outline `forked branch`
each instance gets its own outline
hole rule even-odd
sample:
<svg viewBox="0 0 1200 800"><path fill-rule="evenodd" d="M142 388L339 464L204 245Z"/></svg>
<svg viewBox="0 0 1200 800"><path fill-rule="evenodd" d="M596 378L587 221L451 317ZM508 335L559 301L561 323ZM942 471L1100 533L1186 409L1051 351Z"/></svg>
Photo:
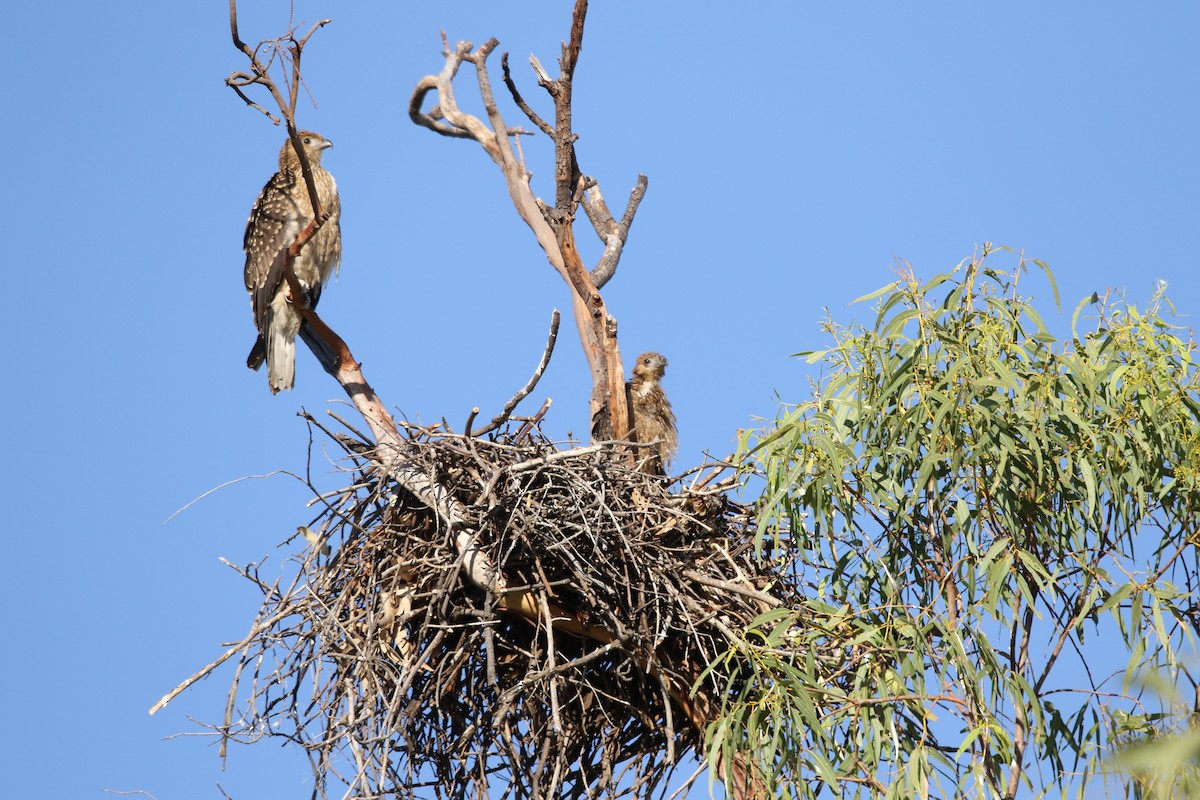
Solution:
<svg viewBox="0 0 1200 800"><path fill-rule="evenodd" d="M641 175L620 224L608 212L596 181L581 174L575 152L576 135L572 130L572 83L582 46L587 0L576 0L570 38L562 50L559 78L551 78L535 59L531 59L535 74L554 102L554 125L535 112L520 92L508 69L507 54L502 58L504 82L518 107L538 129L553 139L555 146L555 202L552 208L534 195L530 174L513 147L513 137L526 131L508 126L495 100L486 61L499 43L493 38L476 49L471 42L460 42L452 49L443 36L445 62L441 72L418 81L408 107L412 121L444 136L476 140L500 170L517 213L531 229L546 258L571 289L574 315L593 378L591 412L593 441L624 439L628 434L628 416L616 321L609 313L599 289L614 275L636 210L647 185ZM582 202L605 249L595 268L586 268L576 245L574 230L577 209ZM464 62L474 66L487 121L459 109L453 82ZM428 112L422 108L431 92L437 100Z"/></svg>
<svg viewBox="0 0 1200 800"><path fill-rule="evenodd" d="M267 116L278 126L279 119L245 94L241 87L260 85L270 93L281 113L293 145L302 166L302 171L316 219L323 218L310 162L299 138L295 117L299 86L302 81L300 64L302 52L310 37L319 29L333 21L327 18L319 21L303 37L296 39L294 27L285 36L272 40L263 40L253 50L240 38L237 21L236 0L229 0L230 29L234 46L249 58L251 73L235 72L226 79L226 83L249 105ZM288 97L286 101L270 74L270 69L277 57L288 60L291 66ZM265 65L258 57L258 52L265 48L271 53Z"/></svg>

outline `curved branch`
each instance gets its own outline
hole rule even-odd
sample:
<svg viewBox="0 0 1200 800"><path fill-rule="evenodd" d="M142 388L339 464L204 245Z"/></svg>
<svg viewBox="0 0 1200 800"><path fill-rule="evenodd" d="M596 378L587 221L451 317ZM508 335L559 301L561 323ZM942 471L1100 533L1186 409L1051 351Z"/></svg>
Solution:
<svg viewBox="0 0 1200 800"><path fill-rule="evenodd" d="M533 391L543 374L549 362L555 346L560 322L560 313L554 309L552 316L550 331L544 352L540 362L526 385L510 398L501 411L488 425L476 430L471 430L470 425L473 416L467 421L466 430L470 436L479 437L497 429L507 421L512 412L521 401Z"/></svg>
<svg viewBox="0 0 1200 800"><path fill-rule="evenodd" d="M454 51L447 53L444 69L437 76L427 76L419 81L410 102L410 116L415 123L441 134L458 138L470 138L478 143L501 170L516 210L533 232L551 265L571 286L575 285L565 266L554 231L542 215L529 182L530 175L522 170L518 161L508 149L507 158L501 151L500 138L478 118L459 109L453 87L453 79L463 61L470 61L481 76L481 91L490 91L490 83L486 77L486 54L499 43L492 39L481 48L485 58L478 58L472 43L467 41L459 42ZM437 91L439 117L419 111L424 99L430 90ZM490 103L485 99L494 125L497 120L506 130L493 98Z"/></svg>
<svg viewBox="0 0 1200 800"><path fill-rule="evenodd" d="M543 120L526 102L513 81L508 64L508 52L502 54L501 63L504 81L514 101L521 110L534 124L548 136L553 138L557 135L555 129Z"/></svg>
<svg viewBox="0 0 1200 800"><path fill-rule="evenodd" d="M633 219L648 187L648 178L644 175L639 175L635 186L631 193L624 215L619 223L614 220L597 183L588 189L583 206L589 218L605 246L601 259L591 273L592 280L598 288L603 287L614 274L619 263Z"/></svg>
<svg viewBox="0 0 1200 800"><path fill-rule="evenodd" d="M251 100L241 91L240 86L252 84L262 85L268 90L281 112L293 146L301 164L302 172L314 213L314 218L321 218L322 213L310 162L300 140L295 118L298 86L300 82L300 61L303 47L316 30L330 23L331 19L322 19L300 40L296 40L291 31L287 36L271 41L277 51L282 42L288 42L293 66L290 99L286 101L269 74L270 60L266 66L259 59L256 50L249 47L240 37L238 28L236 0L229 0L230 31L234 46L249 59L253 74L233 73L225 82L247 103L268 116L276 125L280 120Z"/></svg>
<svg viewBox="0 0 1200 800"><path fill-rule="evenodd" d="M409 115L413 122L444 136L459 138L474 138L470 132L458 129L441 121L444 117L439 106L435 106L427 115L420 110L428 91L437 91L439 84L438 76L427 76L418 82L409 105Z"/></svg>
<svg viewBox="0 0 1200 800"><path fill-rule="evenodd" d="M444 135L475 139L500 169L517 212L533 232L549 263L572 288L573 311L593 377L591 413L593 439L625 439L628 416L624 388L624 374L616 339L616 321L608 314L604 301L576 249L572 229L575 196L580 176L574 153L575 136L571 131L571 78L582 43L582 24L587 5L585 0L577 0L571 38L560 63L566 69L557 81L545 76L542 82L554 99L556 112L556 205L546 213L530 187L530 176L514 153L509 137L518 131L507 126L495 103L485 61L499 43L493 38L476 50L470 42L459 42L452 52L447 45L444 52L446 62L440 74L420 79L409 103L410 117L417 124ZM451 82L464 60L474 65L489 124L459 109ZM429 92L436 90L438 102L432 112L425 113L420 110Z"/></svg>

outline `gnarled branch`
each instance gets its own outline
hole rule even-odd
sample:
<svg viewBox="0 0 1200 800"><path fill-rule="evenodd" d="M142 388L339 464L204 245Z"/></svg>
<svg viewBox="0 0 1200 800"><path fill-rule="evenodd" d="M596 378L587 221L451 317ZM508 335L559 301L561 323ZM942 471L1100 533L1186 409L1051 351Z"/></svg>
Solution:
<svg viewBox="0 0 1200 800"><path fill-rule="evenodd" d="M425 77L417 83L408 108L413 122L447 137L474 139L500 169L516 210L535 235L548 260L572 290L573 312L593 377L591 410L592 440L625 439L629 433L623 369L617 339L617 322L609 313L599 290L614 274L635 212L647 185L642 177L620 224L596 208L597 232L604 244L604 253L595 269L586 268L576 246L573 226L577 209L587 191L602 199L594 180L583 184L574 149L577 138L571 128L572 81L581 51L587 0L576 0L570 38L563 46L559 78L551 78L535 59L531 60L539 81L553 99L555 111L553 127L533 110L518 90L507 67L507 56L502 58L504 80L515 103L532 122L555 141L555 204L552 208L536 197L531 186L531 176L515 153L510 138L521 130L509 128L498 108L491 85L486 60L499 43L493 38L476 49L471 42L459 42L454 48L444 47L445 64L439 74ZM459 109L453 83L463 62L474 66L488 122ZM429 112L422 109L430 92L436 95L437 103Z"/></svg>
<svg viewBox="0 0 1200 800"><path fill-rule="evenodd" d="M561 316L558 310L553 311L550 330L542 358L530 379L518 392L513 395L500 412L489 424L478 429L472 430L469 421L466 428L470 435L476 437L484 435L497 429L507 421L515 408L536 386L548 365L556 343Z"/></svg>

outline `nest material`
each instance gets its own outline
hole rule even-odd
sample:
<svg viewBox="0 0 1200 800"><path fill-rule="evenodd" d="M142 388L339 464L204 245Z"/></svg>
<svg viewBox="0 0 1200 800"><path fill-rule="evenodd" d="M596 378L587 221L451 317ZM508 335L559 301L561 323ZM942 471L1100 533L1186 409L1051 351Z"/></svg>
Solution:
<svg viewBox="0 0 1200 800"><path fill-rule="evenodd" d="M734 483L718 466L685 488L668 491L667 481L629 469L610 445L561 450L529 425L486 440L411 428L408 457L471 511L475 543L503 575L505 592L493 593L465 580L455 534L433 512L378 469L367 441L325 431L346 450L355 480L348 489L320 498L325 510L309 527L321 539L303 555L291 589L269 587L254 576L266 595L257 624L242 653L222 734L231 739L281 735L306 747L316 776L315 795L326 796L330 780L346 783L355 797L652 797L680 759L701 744L700 717L721 705L731 688L717 670L700 679L706 665L730 648L733 633L762 612L794 601L778 571L754 559L751 516L725 495Z"/></svg>

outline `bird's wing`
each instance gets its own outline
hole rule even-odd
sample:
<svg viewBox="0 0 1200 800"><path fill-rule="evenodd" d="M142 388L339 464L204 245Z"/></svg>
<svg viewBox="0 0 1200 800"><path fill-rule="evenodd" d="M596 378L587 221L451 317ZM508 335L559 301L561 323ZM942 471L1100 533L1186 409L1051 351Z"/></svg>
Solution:
<svg viewBox="0 0 1200 800"><path fill-rule="evenodd" d="M250 292L256 326L261 330L269 306L282 278L282 260L276 258L282 249L287 246L302 229L302 216L293 196L297 183L296 175L290 170L280 170L267 182L254 205L247 223L243 244L246 255L244 280L246 289Z"/></svg>

